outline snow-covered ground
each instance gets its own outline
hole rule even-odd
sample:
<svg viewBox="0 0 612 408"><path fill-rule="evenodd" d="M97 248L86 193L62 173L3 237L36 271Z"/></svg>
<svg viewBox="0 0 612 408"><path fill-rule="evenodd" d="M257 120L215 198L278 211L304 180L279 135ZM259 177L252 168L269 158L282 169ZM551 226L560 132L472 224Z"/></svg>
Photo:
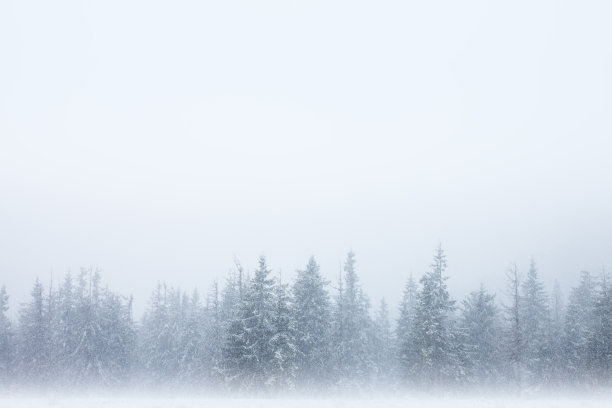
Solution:
<svg viewBox="0 0 612 408"><path fill-rule="evenodd" d="M76 398L46 397L29 398L19 397L0 397L0 407L5 408L154 408L315 408L402 408L406 407L425 408L570 408L578 407L583 408L608 408L612 406L612 399L606 396L515 398L430 398L405 398L373 399L369 398L355 399L348 398L316 399L287 399L273 398L267 399L247 398L222 398L218 399L196 398L140 398L120 397L116 398L104 397Z"/></svg>

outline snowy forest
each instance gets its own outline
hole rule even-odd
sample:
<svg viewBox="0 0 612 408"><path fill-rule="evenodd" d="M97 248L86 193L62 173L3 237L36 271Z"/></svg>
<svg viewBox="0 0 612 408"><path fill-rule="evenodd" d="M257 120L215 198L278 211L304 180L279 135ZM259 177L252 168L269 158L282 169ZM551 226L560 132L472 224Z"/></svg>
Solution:
<svg viewBox="0 0 612 408"><path fill-rule="evenodd" d="M281 276L275 276L262 255L255 270L248 275L239 264L222 285L215 282L208 293L188 293L159 282L141 320L133 318L132 299L113 292L102 281L98 270L84 269L76 276L67 273L60 282L34 283L29 302L22 304L14 322L8 316L8 295L4 286L0 293L0 387L9 389L28 386L71 387L75 385L103 387L129 387L134 386L252 391L414 389L447 386L469 389L479 387L512 389L566 386L589 387L609 387L612 383L612 287L605 276L582 272L565 300L557 284L549 293L540 280L534 260L527 272L511 267L507 272L507 290L496 296L482 285L460 301L453 299L447 288L447 259L441 247L436 248L430 268L418 279L411 277L400 283L404 288L396 319L390 320L389 305L383 300L373 308L359 281L355 253L349 252L344 262L342 278L332 284L324 278L314 257L298 272L293 282L285 282Z"/></svg>

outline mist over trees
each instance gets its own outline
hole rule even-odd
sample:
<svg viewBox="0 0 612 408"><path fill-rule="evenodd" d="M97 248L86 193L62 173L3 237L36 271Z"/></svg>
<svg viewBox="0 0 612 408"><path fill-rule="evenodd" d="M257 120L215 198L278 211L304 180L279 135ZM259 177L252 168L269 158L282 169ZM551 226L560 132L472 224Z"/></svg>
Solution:
<svg viewBox="0 0 612 408"><path fill-rule="evenodd" d="M132 298L118 295L102 284L99 270L82 269L75 279L69 272L61 282L33 283L29 301L20 306L15 322L8 318L9 297L5 287L0 288L0 387L11 388L26 386L183 387L264 392L332 390L416 389L455 386L461 388L493 387L518 389L563 386L608 387L612 384L612 287L606 274L595 277L584 270L565 302L557 284L549 294L538 277L537 265L533 259L524 277L515 265L507 271L508 290L494 295L482 284L461 301L453 299L447 288L447 259L441 245L435 250L431 266L417 282L411 275L406 280L396 322L389 320L389 306L383 298L375 311L360 284L355 253L351 251L346 256L341 277L333 284L324 279L313 256L290 283L272 272L263 255L251 277L246 276L240 263L221 286L216 281L207 293L185 292L160 282L151 295L148 308L139 322L132 316Z"/></svg>

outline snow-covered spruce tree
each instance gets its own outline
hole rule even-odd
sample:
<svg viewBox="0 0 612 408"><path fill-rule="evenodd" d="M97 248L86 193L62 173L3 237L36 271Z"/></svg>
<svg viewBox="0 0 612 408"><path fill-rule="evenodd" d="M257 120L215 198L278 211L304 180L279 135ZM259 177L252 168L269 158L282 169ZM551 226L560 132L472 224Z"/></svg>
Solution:
<svg viewBox="0 0 612 408"><path fill-rule="evenodd" d="M604 273L596 294L593 312L593 324L587 340L587 365L592 378L596 384L612 386L612 286L609 282L608 278Z"/></svg>
<svg viewBox="0 0 612 408"><path fill-rule="evenodd" d="M70 382L74 381L74 374L75 370L73 353L77 348L79 341L79 336L77 324L76 307L72 276L69 271L65 276L63 281L59 289L58 300L58 320L59 324L54 332L54 341L58 355L57 359L59 363L57 368L59 376L65 381Z"/></svg>
<svg viewBox="0 0 612 408"><path fill-rule="evenodd" d="M569 298L565 322L565 327L563 339L564 353L566 361L565 367L566 367L568 379L580 382L586 380L587 368L587 342L594 325L595 285L588 270L580 272L580 282L578 286L572 289Z"/></svg>
<svg viewBox="0 0 612 408"><path fill-rule="evenodd" d="M148 380L154 383L162 383L167 384L173 381L177 374L176 350L175 339L177 335L174 318L171 314L170 301L176 297L173 289L159 282L150 300L150 306L143 316L139 340L139 344L141 367L145 372Z"/></svg>
<svg viewBox="0 0 612 408"><path fill-rule="evenodd" d="M548 308L548 298L543 286L539 280L534 260L532 259L530 263L530 267L526 279L522 284L521 305L523 319L523 323L522 327L523 331L525 364L529 372L531 382L535 384L544 383L548 381L550 372L549 373L552 357L549 342L550 315Z"/></svg>
<svg viewBox="0 0 612 408"><path fill-rule="evenodd" d="M0 290L0 385L6 385L10 378L10 374L12 359L12 342L11 323L6 313L9 309L9 297L4 284Z"/></svg>
<svg viewBox="0 0 612 408"><path fill-rule="evenodd" d="M295 322L292 315L292 302L286 284L282 284L280 277L275 287L275 311L273 320L275 332L270 342L273 353L273 357L270 375L267 381L267 385L278 390L294 390L295 384L297 369L297 362L298 348L296 342L296 335Z"/></svg>
<svg viewBox="0 0 612 408"><path fill-rule="evenodd" d="M59 299L58 292L54 290L54 283L52 275L51 278L43 306L47 330L48 353L47 358L47 364L50 370L49 377L49 383L57 383L60 378L58 371L61 371L61 365L62 361L60 357L60 346L57 340L61 324L58 311L59 307Z"/></svg>
<svg viewBox="0 0 612 408"><path fill-rule="evenodd" d="M373 358L375 370L373 377L374 385L381 387L390 386L397 376L398 366L397 368L396 350L394 346L394 340L390 322L387 301L383 298L380 303L379 309L377 310L374 322L372 326L373 332L371 336L372 340L370 350L370 354Z"/></svg>
<svg viewBox="0 0 612 408"><path fill-rule="evenodd" d="M499 361L501 356L499 346L501 338L501 327L497 308L495 304L495 296L487 292L481 283L480 289L470 293L462 303L461 326L464 336L465 351L469 362L471 375L473 382L479 385L493 385L499 378Z"/></svg>
<svg viewBox="0 0 612 408"><path fill-rule="evenodd" d="M522 389L524 365L524 351L523 347L524 343L523 334L523 317L521 309L521 300L520 289L521 279L516 264L513 264L507 272L508 284L509 303L504 307L506 324L504 330L504 346L506 353L506 358L507 366L504 368L505 376L515 381L518 393Z"/></svg>
<svg viewBox="0 0 612 408"><path fill-rule="evenodd" d="M100 286L100 271L89 269L82 269L79 277L77 289L73 291L71 277L67 275L57 295L57 309L56 318L51 319L53 336L57 358L54 365L55 381L63 380L68 384L118 384L128 378L131 369L135 343L135 332L132 320L131 302Z"/></svg>
<svg viewBox="0 0 612 408"><path fill-rule="evenodd" d="M555 280L552 293L550 307L551 314L550 319L549 341L552 358L550 368L550 382L559 384L562 383L565 377L565 371L566 359L564 351L564 321L565 317L561 290L558 281Z"/></svg>
<svg viewBox="0 0 612 408"><path fill-rule="evenodd" d="M132 372L136 342L136 334L132 314L132 298L126 299L112 292L107 288L100 290L98 323L97 324L98 329L95 340L96 347L95 351L96 355L92 357L93 364L97 365L94 379L96 383L113 385L124 384L130 379Z"/></svg>
<svg viewBox="0 0 612 408"><path fill-rule="evenodd" d="M19 373L23 376L23 381L40 385L44 384L48 381L50 373L49 360L51 345L50 333L47 316L45 312L43 290L43 286L37 278L31 292L31 300L23 306L19 313L18 366Z"/></svg>
<svg viewBox="0 0 612 408"><path fill-rule="evenodd" d="M78 283L75 310L76 338L77 340L76 345L71 354L73 363L72 374L75 380L81 383L85 383L93 381L97 376L97 372L99 365L96 339L100 332L99 321L99 287L100 277L98 271L82 268L78 277Z"/></svg>
<svg viewBox="0 0 612 408"><path fill-rule="evenodd" d="M331 351L337 386L342 387L357 387L369 384L374 367L373 357L369 354L369 348L372 340L371 336L373 323L369 315L369 301L359 285L355 267L355 254L350 250L344 265L344 284L340 283L333 318Z"/></svg>
<svg viewBox="0 0 612 408"><path fill-rule="evenodd" d="M274 292L274 279L268 277L270 272L267 268L265 257L261 256L259 260L259 268L255 271L255 275L250 281L236 315L229 328L223 352L223 362L221 370L227 384L232 388L238 388L248 390L263 390L271 376L274 354L272 339L276 333L275 322L275 314L276 306Z"/></svg>
<svg viewBox="0 0 612 408"><path fill-rule="evenodd" d="M448 383L461 381L465 376L464 358L461 348L458 331L454 321L455 301L451 300L445 282L448 278L444 274L446 267L446 257L442 248L438 246L430 270L421 279L422 289L418 294L416 312L413 327L413 343L415 360L413 364L417 381L436 386Z"/></svg>
<svg viewBox="0 0 612 408"><path fill-rule="evenodd" d="M241 346L237 346L242 340L234 336L242 336L243 330L238 315L241 308L244 293L246 290L246 285L243 268L237 260L235 262L236 269L231 271L221 292L220 307L219 315L220 319L220 345L217 351L218 356L218 360L212 368L214 372L215 381L219 380L230 385L235 382L229 378L241 371L237 367L229 367L230 360L237 364L238 360L238 352ZM234 357L228 358L229 354Z"/></svg>
<svg viewBox="0 0 612 408"><path fill-rule="evenodd" d="M297 382L306 388L317 388L327 384L330 379L329 374L329 353L331 322L331 313L329 295L325 288L328 283L320 274L319 266L312 256L304 270L298 270L296 280L292 287L293 301L292 313L296 331L297 359Z"/></svg>
<svg viewBox="0 0 612 408"><path fill-rule="evenodd" d="M194 326L194 351L196 351L193 357L194 365L202 373L202 377L212 386L217 385L221 379L218 374L218 370L221 363L221 353L225 338L225 325L223 319L222 301L221 301L218 283L219 282L215 281L208 296L207 305L204 316L201 315L200 308L196 307L196 303L192 298L192 310L191 325Z"/></svg>
<svg viewBox="0 0 612 408"><path fill-rule="evenodd" d="M235 271L231 271L227 279L221 294L220 307L220 318L225 331L235 317L240 304L243 299L243 294L245 290L244 279L244 273L243 268L239 262L235 260L236 269Z"/></svg>
<svg viewBox="0 0 612 408"><path fill-rule="evenodd" d="M411 274L405 286L402 299L399 310L399 315L395 332L396 344L397 349L396 354L401 365L401 376L403 381L408 381L412 379L414 370L413 366L416 361L415 351L412 333L416 311L417 303L417 294L418 296L417 286Z"/></svg>

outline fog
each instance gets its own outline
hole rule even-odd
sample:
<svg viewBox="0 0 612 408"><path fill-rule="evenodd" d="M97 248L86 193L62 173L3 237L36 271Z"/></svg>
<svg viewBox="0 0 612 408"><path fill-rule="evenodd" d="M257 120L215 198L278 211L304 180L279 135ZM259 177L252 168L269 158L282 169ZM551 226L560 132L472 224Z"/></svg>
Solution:
<svg viewBox="0 0 612 408"><path fill-rule="evenodd" d="M110 405L117 407L147 407L154 406L177 407L197 407L203 405L221 407L241 407L246 405L260 407L274 407L279 406L296 408L309 407L314 404L326 408L342 407L347 405L361 407L403 407L417 404L426 408L437 408L452 405L460 408L468 407L506 406L511 408L518 407L556 407L560 408L580 406L585 407L607 407L606 399L601 397L588 400L563 397L526 399L498 399L486 400L479 398L463 398L457 399L435 398L407 398L385 399L369 398L365 400L351 399L344 400L338 399L305 399L301 400L255 399L219 399L169 398L163 399L145 398L141 399L127 398L61 398L6 399L2 401L7 408L20 407L34 408L43 407L80 407L84 405L92 407L105 407Z"/></svg>
<svg viewBox="0 0 612 408"><path fill-rule="evenodd" d="M326 278L337 281L340 261L353 248L362 285L376 304L383 295L395 314L403 283L411 272L418 278L428 267L434 249L441 242L448 255L451 294L460 299L482 282L498 293L505 287L505 272L512 261L525 271L532 255L549 290L556 277L566 294L584 268L596 274L612 264L611 56L612 6L607 2L430 2L426 4L341 2L219 2L55 2L5 1L0 4L0 282L8 286L13 316L38 275L43 282L83 267L96 266L115 291L134 295L136 314L142 313L158 280L183 288L208 290L215 279L223 280L236 258L252 271L260 254L265 254L272 269L290 278L314 253Z"/></svg>

